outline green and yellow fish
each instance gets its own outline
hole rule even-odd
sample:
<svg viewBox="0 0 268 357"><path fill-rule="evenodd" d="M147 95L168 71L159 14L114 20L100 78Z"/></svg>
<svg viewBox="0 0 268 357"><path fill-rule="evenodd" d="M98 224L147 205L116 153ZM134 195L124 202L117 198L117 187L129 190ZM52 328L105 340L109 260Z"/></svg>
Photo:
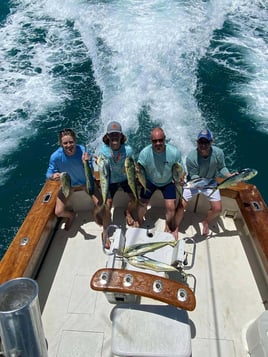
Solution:
<svg viewBox="0 0 268 357"><path fill-rule="evenodd" d="M133 158L129 157L126 157L124 165L126 174L129 187L130 187L135 199L135 202L138 203L139 201L138 191L137 187L136 174L135 164Z"/></svg>
<svg viewBox="0 0 268 357"><path fill-rule="evenodd" d="M213 189L210 195L211 196L216 189L222 189L231 187L236 185L241 182L247 181L251 179L257 175L258 173L259 172L255 169L250 168L246 168L227 178L217 185L217 187L213 188Z"/></svg>
<svg viewBox="0 0 268 357"><path fill-rule="evenodd" d="M183 167L180 163L176 162L178 163L174 163L172 167L172 175L174 183L175 184L179 199L183 198L182 197L182 189L181 182L183 179L185 175L185 172Z"/></svg>
<svg viewBox="0 0 268 357"><path fill-rule="evenodd" d="M138 268L151 270L154 271L159 272L174 271L178 271L176 268L172 266L162 262L149 258L145 256L141 255L142 256L134 256L127 259L128 263Z"/></svg>
<svg viewBox="0 0 268 357"><path fill-rule="evenodd" d="M144 192L149 191L149 189L147 189L146 182L146 175L144 167L139 163L137 163L137 169L138 167L137 173L137 177L140 183L144 189Z"/></svg>
<svg viewBox="0 0 268 357"><path fill-rule="evenodd" d="M89 195L92 195L94 193L94 189L95 187L93 173L91 167L90 168L89 163L86 159L83 163L84 167L84 169L86 180L86 190ZM87 147L85 144L85 152L87 152Z"/></svg>
<svg viewBox="0 0 268 357"><path fill-rule="evenodd" d="M218 189L229 188L227 187L233 186L243 181L247 181L251 179L257 175L257 170L249 168L245 168L236 174L233 175L225 179L225 180L218 184Z"/></svg>
<svg viewBox="0 0 268 357"><path fill-rule="evenodd" d="M147 243L140 243L134 244L125 248L123 252L123 257L128 258L133 256L142 255L146 253L154 251L168 245L172 247L175 247L178 241L174 240L172 241L163 241Z"/></svg>
<svg viewBox="0 0 268 357"><path fill-rule="evenodd" d="M106 202L108 194L109 185L110 177L110 170L109 159L102 155L99 155L98 159L97 160L98 170L99 168L100 184L101 190L103 203L101 204L104 206Z"/></svg>
<svg viewBox="0 0 268 357"><path fill-rule="evenodd" d="M71 192L71 179L68 173L66 172L62 172L60 175L61 188L63 193L66 199L67 198L68 198Z"/></svg>

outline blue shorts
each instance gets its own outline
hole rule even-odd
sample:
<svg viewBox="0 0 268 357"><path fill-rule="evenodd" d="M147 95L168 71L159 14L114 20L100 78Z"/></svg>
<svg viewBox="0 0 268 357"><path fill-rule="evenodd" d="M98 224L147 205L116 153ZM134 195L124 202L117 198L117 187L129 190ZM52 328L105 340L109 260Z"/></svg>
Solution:
<svg viewBox="0 0 268 357"><path fill-rule="evenodd" d="M128 181L126 180L121 182L115 183L111 183L109 186L108 198L113 198L115 194L120 187L122 188L124 192L129 193L131 193L132 192L130 186L129 188Z"/></svg>
<svg viewBox="0 0 268 357"><path fill-rule="evenodd" d="M158 189L161 191L164 198L165 199L176 199L176 188L174 184L172 182L164 186L157 186L155 185L151 182L147 180L146 181L146 185L147 189L145 193L144 190L143 186L141 190L140 196L142 199L149 200L154 192Z"/></svg>

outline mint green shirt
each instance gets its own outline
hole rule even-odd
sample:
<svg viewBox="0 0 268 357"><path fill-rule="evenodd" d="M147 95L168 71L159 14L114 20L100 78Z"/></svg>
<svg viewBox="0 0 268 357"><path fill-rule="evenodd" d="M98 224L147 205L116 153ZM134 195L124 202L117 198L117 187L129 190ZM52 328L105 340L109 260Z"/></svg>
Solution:
<svg viewBox="0 0 268 357"><path fill-rule="evenodd" d="M179 150L174 146L170 144L165 144L165 151L162 153L158 153L154 151L152 145L150 144L141 151L139 155L138 162L144 167L146 174L146 178L155 185L161 187L166 185L172 182L172 168L173 164L177 162L183 165L182 163L181 154Z"/></svg>
<svg viewBox="0 0 268 357"><path fill-rule="evenodd" d="M224 155L223 150L215 146L211 146L211 150L209 155L206 159L200 155L197 149L192 150L188 155L186 159L186 165L189 179L192 180L199 177L206 178L214 178L217 176L226 176L230 173L225 164L225 159Z"/></svg>

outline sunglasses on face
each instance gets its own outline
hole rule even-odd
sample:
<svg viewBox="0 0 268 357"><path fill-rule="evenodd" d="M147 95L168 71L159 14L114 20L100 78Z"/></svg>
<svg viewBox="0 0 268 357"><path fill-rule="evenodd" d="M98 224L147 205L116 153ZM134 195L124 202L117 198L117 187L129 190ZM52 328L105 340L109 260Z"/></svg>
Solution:
<svg viewBox="0 0 268 357"><path fill-rule="evenodd" d="M154 139L150 140L152 141L152 143L156 144L157 142L162 143L163 143L165 139L163 138L159 138L161 139Z"/></svg>
<svg viewBox="0 0 268 357"><path fill-rule="evenodd" d="M209 145L210 143L210 141L206 140L200 140L199 139L198 144L205 145Z"/></svg>

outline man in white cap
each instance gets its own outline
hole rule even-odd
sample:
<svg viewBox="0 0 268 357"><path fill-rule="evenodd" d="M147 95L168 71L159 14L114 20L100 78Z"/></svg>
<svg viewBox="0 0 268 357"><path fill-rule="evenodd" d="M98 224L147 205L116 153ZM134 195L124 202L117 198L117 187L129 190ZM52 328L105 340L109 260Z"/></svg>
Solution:
<svg viewBox="0 0 268 357"><path fill-rule="evenodd" d="M186 165L188 173L188 180L191 180L199 178L209 178L214 179L218 176L228 177L232 175L226 166L223 150L213 145L212 146L213 140L212 134L209 129L204 129L197 135L197 148L191 151L186 158ZM220 214L222 207L220 193L218 189L212 194L212 189L186 189L183 190L183 206L186 207L188 201L194 196L200 193L204 194L208 199L210 203L210 208L206 216L202 222L203 228L202 234L206 237L209 233L209 224L214 218Z"/></svg>

